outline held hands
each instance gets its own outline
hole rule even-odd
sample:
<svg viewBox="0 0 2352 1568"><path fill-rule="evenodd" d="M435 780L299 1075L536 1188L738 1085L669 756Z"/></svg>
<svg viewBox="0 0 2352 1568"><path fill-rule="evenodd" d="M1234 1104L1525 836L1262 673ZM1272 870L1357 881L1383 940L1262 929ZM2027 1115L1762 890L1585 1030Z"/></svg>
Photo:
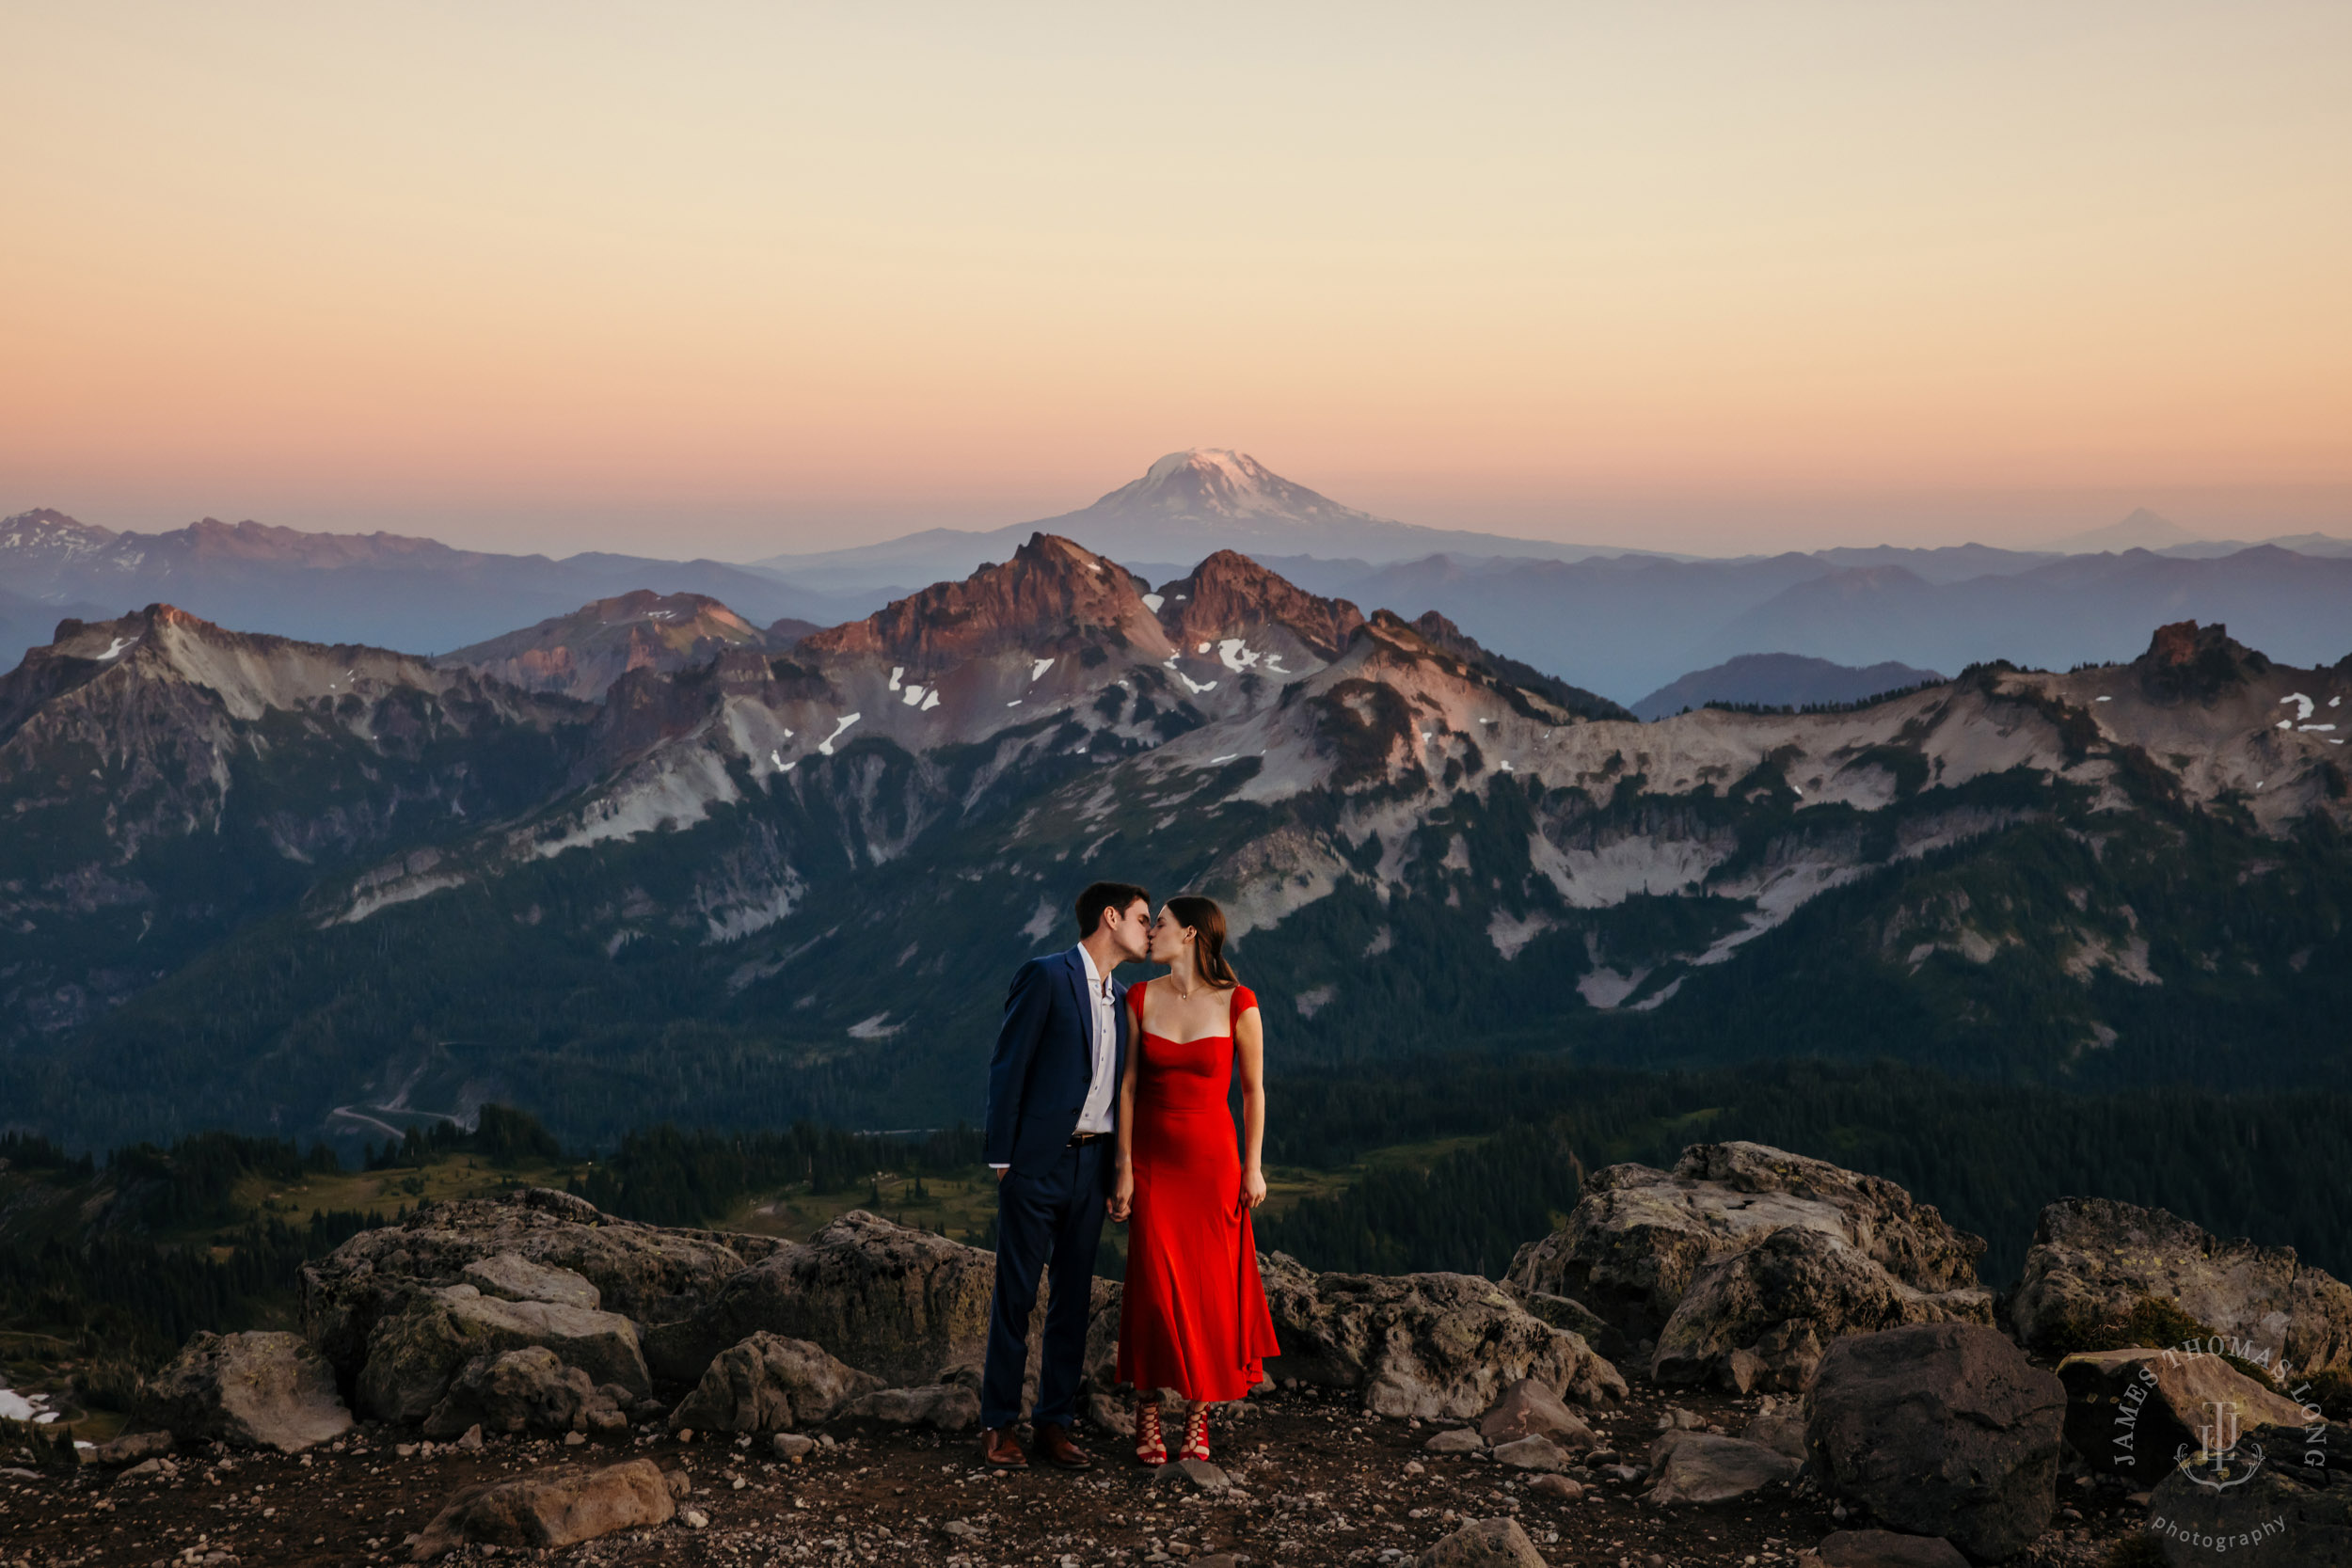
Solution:
<svg viewBox="0 0 2352 1568"><path fill-rule="evenodd" d="M1117 1167L1113 1194L1107 1201L1107 1217L1116 1222L1125 1223L1131 1216L1136 1183L1132 1168L1122 1163Z"/></svg>
<svg viewBox="0 0 2352 1568"><path fill-rule="evenodd" d="M1254 1164L1244 1169L1242 1182L1242 1196L1245 1206L1253 1211L1264 1202L1268 1195L1267 1184L1262 1171Z"/></svg>

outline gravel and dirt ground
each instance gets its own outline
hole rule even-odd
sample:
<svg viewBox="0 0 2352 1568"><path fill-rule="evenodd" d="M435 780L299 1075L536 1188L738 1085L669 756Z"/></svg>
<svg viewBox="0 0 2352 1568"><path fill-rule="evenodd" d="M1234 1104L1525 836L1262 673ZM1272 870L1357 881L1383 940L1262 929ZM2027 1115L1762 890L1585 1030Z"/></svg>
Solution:
<svg viewBox="0 0 2352 1568"><path fill-rule="evenodd" d="M1407 1562L1467 1519L1515 1515L1554 1568L1644 1568L1788 1563L1841 1525L1826 1501L1780 1485L1735 1506L1663 1510L1641 1499L1632 1484L1576 1469L1584 1497L1564 1500L1484 1456L1438 1456L1421 1447L1437 1428L1367 1416L1344 1399L1292 1390L1264 1397L1216 1433L1216 1460L1235 1480L1232 1492L1212 1495L1137 1467L1116 1439L1094 1433L1095 1472L987 1473L964 1436L849 1434L794 1465L775 1461L764 1440L678 1442L663 1433L568 1449L555 1442L493 1439L479 1452L411 1444L408 1434L370 1428L303 1457L183 1451L174 1476L0 1474L0 1568L110 1568L161 1564L366 1564L407 1561L406 1543L460 1486L557 1465L644 1456L689 1473L693 1486L673 1523L536 1554L475 1547L467 1554L591 1564L905 1563L954 1568L1182 1561L1229 1554L1241 1563L1310 1565ZM2137 1514L2116 1494L2065 1481L2080 1519L2062 1517L2021 1562L2096 1564L2137 1528ZM1640 1462L1669 1402L1736 1433L1756 1402L1637 1387L1630 1402L1595 1423L1608 1446Z"/></svg>

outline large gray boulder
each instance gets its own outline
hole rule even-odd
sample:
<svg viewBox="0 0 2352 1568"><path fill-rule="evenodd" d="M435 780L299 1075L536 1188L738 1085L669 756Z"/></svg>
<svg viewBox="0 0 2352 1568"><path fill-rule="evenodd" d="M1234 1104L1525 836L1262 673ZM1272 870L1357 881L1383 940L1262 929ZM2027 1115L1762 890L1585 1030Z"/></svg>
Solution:
<svg viewBox="0 0 2352 1568"><path fill-rule="evenodd" d="M2265 1458L2238 1483L2219 1487L2201 1483L2178 1467L2168 1470L2153 1490L2146 1527L2169 1568L2189 1568L2239 1559L2294 1568L2352 1568L2352 1476L2340 1469L2304 1467L2291 1433L2255 1433Z"/></svg>
<svg viewBox="0 0 2352 1568"><path fill-rule="evenodd" d="M520 1279L520 1272L491 1261L504 1257L578 1276L597 1291L596 1307L648 1325L672 1322L694 1312L728 1278L783 1244L770 1238L653 1227L610 1218L581 1198L543 1189L526 1189L507 1198L421 1202L405 1223L362 1232L301 1271L304 1331L349 1386L358 1376L374 1326L421 1290L468 1283L485 1295L507 1295L498 1279ZM491 1282L466 1274L474 1264L492 1268Z"/></svg>
<svg viewBox="0 0 2352 1568"><path fill-rule="evenodd" d="M1900 1530L1943 1537L1978 1560L1997 1560L2016 1553L2043 1531L2054 1512L2066 1391L2054 1375L2032 1366L2011 1342L1993 1328L1939 1323L1838 1339L1828 1348L1809 1395L1808 1446L1821 1473L1834 1490Z"/></svg>
<svg viewBox="0 0 2352 1568"><path fill-rule="evenodd" d="M672 1413L671 1427L735 1433L788 1431L823 1422L858 1397L882 1386L880 1379L849 1366L814 1343L760 1331L714 1357L692 1393Z"/></svg>
<svg viewBox="0 0 2352 1568"><path fill-rule="evenodd" d="M1685 1385L1712 1380L1741 1394L1757 1388L1794 1393L1804 1388L1826 1344L1837 1338L1917 1323L1969 1322L1992 1325L1993 1293L1979 1288L1930 1292L1907 1285L1839 1233L1792 1225L1769 1234L1755 1245L1703 1266L1658 1335L1651 1373L1660 1384Z"/></svg>
<svg viewBox="0 0 2352 1568"><path fill-rule="evenodd" d="M469 1263L460 1271L460 1282L473 1285L483 1295L516 1301L535 1301L593 1310L602 1309L601 1292L596 1286L576 1271L534 1262L512 1252L504 1252Z"/></svg>
<svg viewBox="0 0 2352 1568"><path fill-rule="evenodd" d="M470 1283L413 1291L399 1309L378 1320L371 1332L357 1384L360 1409L371 1417L398 1423L420 1422L441 1402L457 1372L477 1357L532 1346L545 1347L559 1360L584 1372L592 1386L612 1384L642 1400L652 1388L633 1322L618 1314L537 1301L513 1301L484 1295Z"/></svg>
<svg viewBox="0 0 2352 1568"><path fill-rule="evenodd" d="M437 1439L455 1438L476 1424L491 1433L613 1433L627 1429L627 1417L610 1392L599 1388L583 1370L564 1363L547 1346L535 1345L476 1355L456 1373L441 1400L423 1421L423 1435Z"/></svg>
<svg viewBox="0 0 2352 1568"><path fill-rule="evenodd" d="M1365 1408L1386 1416L1473 1419L1485 1415L1511 1385L1531 1377L1568 1402L1597 1409L1626 1396L1623 1375L1579 1335L1546 1324L1493 1282L1472 1275L1430 1273L1397 1276L1313 1273L1284 1253L1261 1257L1261 1271L1282 1354L1267 1366L1268 1374L1361 1392Z"/></svg>
<svg viewBox="0 0 2352 1568"><path fill-rule="evenodd" d="M993 1254L928 1231L900 1226L854 1210L824 1227L808 1243L784 1243L769 1258L725 1280L705 1306L680 1321L652 1328L645 1337L648 1357L660 1376L681 1382L697 1381L717 1354L757 1332L816 1342L850 1365L897 1386L930 1383L943 1368L983 1357L995 1262Z"/></svg>
<svg viewBox="0 0 2352 1568"><path fill-rule="evenodd" d="M2303 1265L2293 1248L2262 1246L2244 1239L2226 1242L2168 1212L2099 1198L2068 1197L2044 1207L2009 1311L2019 1338L2031 1348L2057 1354L2079 1348L2090 1330L2125 1315L2143 1299L2155 1298L2245 1345L2249 1360L2267 1352L2284 1371L2304 1375L2352 1363L2352 1288L2322 1270Z"/></svg>
<svg viewBox="0 0 2352 1568"><path fill-rule="evenodd" d="M1736 1392L1801 1389L1826 1343L1841 1335L1925 1321L1990 1322L1993 1295L1979 1286L1974 1269L1983 1240L1955 1228L1893 1182L1759 1144L1692 1145L1670 1171L1622 1164L1593 1174L1566 1227L1516 1254L1506 1283L1524 1294L1566 1297L1597 1313L1630 1340L1654 1340L1653 1375L1665 1382L1714 1381Z"/></svg>
<svg viewBox="0 0 2352 1568"><path fill-rule="evenodd" d="M516 1548L546 1548L568 1545L621 1530L658 1526L671 1520L687 1480L682 1474L665 1476L650 1460L639 1459L592 1471L568 1465L460 1489L415 1539L410 1560L422 1562L472 1544Z"/></svg>
<svg viewBox="0 0 2352 1568"><path fill-rule="evenodd" d="M2296 1428L2306 1420L2303 1406L2237 1370L2216 1354L2172 1350L2127 1349L2070 1355L2056 1370L2068 1396L2065 1433L2069 1445L2091 1467L2134 1480L2144 1489L2171 1466L2182 1449L2197 1446L2217 1409L2227 1413L2227 1426L2246 1432L2264 1425Z"/></svg>
<svg viewBox="0 0 2352 1568"><path fill-rule="evenodd" d="M183 1440L215 1438L234 1446L292 1453L341 1435L354 1424L327 1363L296 1335L280 1332L249 1332L222 1335L199 1331L149 1385L141 1415Z"/></svg>
<svg viewBox="0 0 2352 1568"><path fill-rule="evenodd" d="M1759 1144L1736 1142L1691 1146L1669 1172L1631 1164L1609 1166L1587 1178L1583 1196L1562 1230L1519 1248L1507 1281L1521 1291L1571 1298L1609 1321L1631 1340L1659 1339L1704 1271L1788 1229L1817 1233L1841 1244L1907 1291L1929 1296L1977 1290L1976 1260L1986 1245L1892 1182ZM1819 1318L1804 1301L1790 1301L1782 1320ZM1708 1331L1704 1322L1687 1326L1700 1338Z"/></svg>

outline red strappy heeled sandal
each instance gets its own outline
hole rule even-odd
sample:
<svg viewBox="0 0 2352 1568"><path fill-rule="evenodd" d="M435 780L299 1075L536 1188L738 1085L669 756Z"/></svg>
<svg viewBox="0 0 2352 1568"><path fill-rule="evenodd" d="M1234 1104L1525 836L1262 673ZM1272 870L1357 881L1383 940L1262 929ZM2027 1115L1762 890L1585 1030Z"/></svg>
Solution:
<svg viewBox="0 0 2352 1568"><path fill-rule="evenodd" d="M1211 1457L1208 1433L1208 1413L1204 1404L1196 1402L1187 1417L1182 1457L1206 1462Z"/></svg>
<svg viewBox="0 0 2352 1568"><path fill-rule="evenodd" d="M1139 1463L1149 1466L1160 1466L1169 1462L1162 1429L1160 1405L1156 1402L1147 1402L1138 1401L1136 1410L1135 1422L1136 1441L1136 1455Z"/></svg>

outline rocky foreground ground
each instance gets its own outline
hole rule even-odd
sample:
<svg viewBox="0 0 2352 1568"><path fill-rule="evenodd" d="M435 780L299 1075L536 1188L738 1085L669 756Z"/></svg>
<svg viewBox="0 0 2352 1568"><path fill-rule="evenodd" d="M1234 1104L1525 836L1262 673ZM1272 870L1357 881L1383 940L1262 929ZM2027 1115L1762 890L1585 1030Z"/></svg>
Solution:
<svg viewBox="0 0 2352 1568"><path fill-rule="evenodd" d="M414 1541L451 1496L472 1483L643 1456L691 1481L670 1521L550 1551L472 1545L448 1560L525 1557L573 1563L882 1562L964 1567L1184 1561L1306 1565L1413 1561L1472 1519L1515 1518L1549 1565L1789 1564L1851 1524L1812 1486L1781 1483L1734 1507L1661 1507L1589 1461L1555 1481L1505 1466L1485 1454L1433 1454L1423 1445L1457 1426L1370 1416L1342 1398L1294 1390L1262 1397L1221 1433L1216 1459L1231 1487L1205 1489L1179 1471L1147 1472L1106 1434L1091 1438L1099 1468L1082 1476L1041 1468L1011 1476L982 1470L971 1441L932 1435L850 1434L787 1464L762 1439L681 1442L659 1430L607 1443L489 1439L478 1452L418 1442L372 1425L303 1454L196 1452L141 1475L8 1473L0 1497L0 1562L44 1568L142 1568L159 1562L322 1565L406 1562ZM2074 1512L2014 1562L2097 1564L2140 1528L2141 1513L2116 1485L2069 1484ZM1592 1420L1606 1448L1640 1462L1669 1406L1735 1433L1751 1422L1762 1400L1636 1388L1622 1407Z"/></svg>
<svg viewBox="0 0 2352 1568"><path fill-rule="evenodd" d="M1670 1172L1626 1164L1596 1172L1565 1227L1521 1250L1506 1278L1318 1273L1278 1252L1260 1259L1283 1353L1259 1394L1217 1412L1215 1465L1136 1465L1115 1367L1119 1286L1090 1280L1084 1422L1097 1468L993 1473L977 1463L977 1386L993 1260L977 1249L853 1212L803 1243L634 1225L558 1192L421 1205L397 1225L361 1233L304 1272L304 1333L199 1334L147 1383L124 1435L85 1453L2 1431L0 1568L471 1560L517 1555L567 1563L927 1563L960 1568L1159 1562L1579 1568L1963 1568L1966 1562L2183 1567L2228 1556L2294 1568L2352 1568L2352 1429L2327 1418L2352 1381L2352 1290L2284 1250L2213 1238L2160 1212L2083 1198L2050 1205L2018 1288L1998 1297L1975 1277L1980 1243L1889 1182L1756 1145L1694 1145Z"/></svg>

